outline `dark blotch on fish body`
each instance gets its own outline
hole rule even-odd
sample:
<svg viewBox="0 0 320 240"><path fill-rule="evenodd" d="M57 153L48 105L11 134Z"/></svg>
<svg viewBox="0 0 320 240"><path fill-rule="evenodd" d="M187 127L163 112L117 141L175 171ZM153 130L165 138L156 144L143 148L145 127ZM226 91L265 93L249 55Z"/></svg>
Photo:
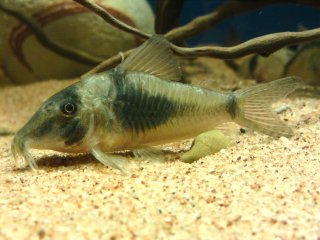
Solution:
<svg viewBox="0 0 320 240"><path fill-rule="evenodd" d="M66 122L66 124L61 126L62 136L64 140L65 138L65 144L69 146L79 142L83 139L86 133L86 129L81 123L81 119L80 121L79 117L68 122Z"/></svg>
<svg viewBox="0 0 320 240"><path fill-rule="evenodd" d="M125 79L125 72L120 72L114 71L112 74L112 78L114 82L115 90L115 98L113 108L115 115L125 129L131 130L137 133L145 131L167 123L169 119L177 113L177 104L169 100L167 97L159 95L150 95L147 91L140 88L135 88L133 84Z"/></svg>
<svg viewBox="0 0 320 240"><path fill-rule="evenodd" d="M53 128L54 120L55 119L50 118L48 119L41 124L40 127L39 127L34 130L34 136L36 137L40 137L45 135L51 132L52 128Z"/></svg>

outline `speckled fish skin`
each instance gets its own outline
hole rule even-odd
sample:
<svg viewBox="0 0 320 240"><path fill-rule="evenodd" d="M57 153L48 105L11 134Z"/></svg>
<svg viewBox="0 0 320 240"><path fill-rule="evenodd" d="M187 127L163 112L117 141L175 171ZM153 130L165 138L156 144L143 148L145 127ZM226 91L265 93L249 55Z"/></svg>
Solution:
<svg viewBox="0 0 320 240"><path fill-rule="evenodd" d="M296 78L292 77L228 93L208 90L167 80L177 80L180 76L180 69L170 50L166 41L162 37L156 36L148 41L118 67L107 72L94 75L72 85L51 97L44 103L30 120L16 135L12 144L12 150L16 158L20 156L28 161L31 168L37 168L36 164L29 152L28 148L49 149L64 152L92 152L97 159L106 165L121 168L117 165L116 160L106 153L122 150L130 150L172 142L193 137L203 132L213 129L224 122L233 121L272 136L292 136L292 131L271 112L270 103L275 100L293 91L301 81Z"/></svg>

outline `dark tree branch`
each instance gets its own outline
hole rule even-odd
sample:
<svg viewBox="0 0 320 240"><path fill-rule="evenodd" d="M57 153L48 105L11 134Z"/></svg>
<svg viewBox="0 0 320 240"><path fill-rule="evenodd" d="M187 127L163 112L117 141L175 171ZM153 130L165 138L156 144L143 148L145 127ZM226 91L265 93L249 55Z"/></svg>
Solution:
<svg viewBox="0 0 320 240"><path fill-rule="evenodd" d="M157 0L156 10L155 23L155 30L157 34L164 34L175 27L178 26L178 21L184 4L184 0Z"/></svg>

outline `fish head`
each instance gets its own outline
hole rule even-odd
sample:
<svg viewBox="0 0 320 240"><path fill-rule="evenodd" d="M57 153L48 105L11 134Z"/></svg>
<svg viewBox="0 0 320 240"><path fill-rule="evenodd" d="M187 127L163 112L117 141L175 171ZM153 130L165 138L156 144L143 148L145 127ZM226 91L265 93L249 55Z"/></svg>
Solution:
<svg viewBox="0 0 320 240"><path fill-rule="evenodd" d="M15 159L21 157L28 162L31 168L36 168L36 165L29 151L30 148L41 149L48 149L63 152L84 152L88 149L87 137L92 131L93 121L93 117L88 110L86 110L83 104L76 83L64 89L51 97L43 103L35 114L31 118L16 134L12 142L12 151Z"/></svg>

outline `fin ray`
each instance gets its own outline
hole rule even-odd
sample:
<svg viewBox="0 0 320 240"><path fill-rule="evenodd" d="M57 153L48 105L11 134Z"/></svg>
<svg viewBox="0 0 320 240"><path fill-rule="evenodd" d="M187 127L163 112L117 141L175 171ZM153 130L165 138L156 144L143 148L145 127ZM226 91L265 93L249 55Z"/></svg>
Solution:
<svg viewBox="0 0 320 240"><path fill-rule="evenodd" d="M271 105L274 101L278 100L286 96L295 90L301 83L301 79L297 77L287 77L268 83L262 84L252 87L246 89L242 89L235 92L236 102L236 110L235 121L239 124L253 129L268 135L275 137L283 136L290 137L293 135L293 131L284 123L279 118L272 110Z"/></svg>
<svg viewBox="0 0 320 240"><path fill-rule="evenodd" d="M142 160L150 160L154 162L163 162L165 159L164 153L159 149L155 147L143 146L142 148L136 149L135 149L132 151L135 157Z"/></svg>
<svg viewBox="0 0 320 240"><path fill-rule="evenodd" d="M128 71L139 72L143 72L151 74L165 80L179 81L181 78L181 71L180 66L170 47L170 43L162 36L158 35L154 35L148 40L135 50L124 62L118 66Z"/></svg>
<svg viewBox="0 0 320 240"><path fill-rule="evenodd" d="M98 149L99 148L94 147L91 151L92 155L100 162L106 166L108 166L112 168L115 168L119 170L123 173L127 173L127 167L128 163L126 158L119 156L118 156L111 154L107 154Z"/></svg>

